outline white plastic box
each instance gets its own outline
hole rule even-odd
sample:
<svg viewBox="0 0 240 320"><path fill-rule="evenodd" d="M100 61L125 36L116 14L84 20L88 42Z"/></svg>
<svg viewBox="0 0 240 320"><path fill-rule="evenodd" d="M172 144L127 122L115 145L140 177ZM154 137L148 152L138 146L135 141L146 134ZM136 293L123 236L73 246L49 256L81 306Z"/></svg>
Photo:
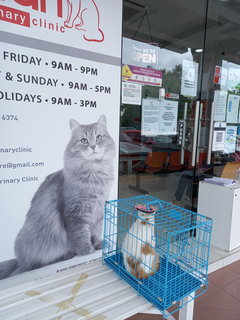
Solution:
<svg viewBox="0 0 240 320"><path fill-rule="evenodd" d="M211 244L216 247L226 251L230 251L240 246L240 186L224 186L203 182L199 183L198 211L199 214L205 215L213 219L213 223L212 236Z"/></svg>

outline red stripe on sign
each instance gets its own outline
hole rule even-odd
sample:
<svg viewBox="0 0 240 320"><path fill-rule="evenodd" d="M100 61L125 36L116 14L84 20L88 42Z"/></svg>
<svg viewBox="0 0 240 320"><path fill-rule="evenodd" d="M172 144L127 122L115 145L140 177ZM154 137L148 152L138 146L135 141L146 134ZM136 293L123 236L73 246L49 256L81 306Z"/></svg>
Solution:
<svg viewBox="0 0 240 320"><path fill-rule="evenodd" d="M58 9L58 14L57 12L58 16L58 17L62 17L62 0L58 0L58 4L57 9L58 7L57 11Z"/></svg>
<svg viewBox="0 0 240 320"><path fill-rule="evenodd" d="M0 5L0 20L16 24L28 27L30 27L30 14L27 12L26 12L12 8Z"/></svg>

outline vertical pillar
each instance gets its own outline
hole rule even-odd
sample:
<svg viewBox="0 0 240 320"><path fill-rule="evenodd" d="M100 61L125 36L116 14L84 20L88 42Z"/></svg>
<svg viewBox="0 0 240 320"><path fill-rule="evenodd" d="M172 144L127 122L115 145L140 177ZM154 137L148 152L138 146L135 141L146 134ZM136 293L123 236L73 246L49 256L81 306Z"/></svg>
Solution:
<svg viewBox="0 0 240 320"><path fill-rule="evenodd" d="M184 298L183 297L182 303L183 307L180 309L179 314L179 320L192 320L193 318L194 304L195 292L194 292Z"/></svg>

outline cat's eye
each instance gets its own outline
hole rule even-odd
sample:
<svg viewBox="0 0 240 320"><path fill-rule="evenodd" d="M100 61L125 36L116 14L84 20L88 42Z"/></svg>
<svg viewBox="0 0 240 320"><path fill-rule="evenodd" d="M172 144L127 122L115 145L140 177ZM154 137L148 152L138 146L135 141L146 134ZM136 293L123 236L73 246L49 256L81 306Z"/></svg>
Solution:
<svg viewBox="0 0 240 320"><path fill-rule="evenodd" d="M96 140L97 142L98 140L98 142L102 140L102 136L101 135L97 135Z"/></svg>
<svg viewBox="0 0 240 320"><path fill-rule="evenodd" d="M83 137L80 141L82 142L80 143L87 144L88 144L88 139L84 138Z"/></svg>

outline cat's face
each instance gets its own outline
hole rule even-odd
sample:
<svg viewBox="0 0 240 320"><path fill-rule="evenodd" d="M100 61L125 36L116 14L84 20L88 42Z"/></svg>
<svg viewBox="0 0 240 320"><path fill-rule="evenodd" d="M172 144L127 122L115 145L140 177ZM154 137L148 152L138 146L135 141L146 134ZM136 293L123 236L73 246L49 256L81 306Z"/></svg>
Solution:
<svg viewBox="0 0 240 320"><path fill-rule="evenodd" d="M71 120L70 125L72 132L72 137L70 141L70 152L76 157L89 161L93 161L98 160L107 159L112 152L114 148L114 143L107 130L106 124L106 120L105 116L101 116L97 122L92 124L86 125L81 125L74 120Z"/></svg>

